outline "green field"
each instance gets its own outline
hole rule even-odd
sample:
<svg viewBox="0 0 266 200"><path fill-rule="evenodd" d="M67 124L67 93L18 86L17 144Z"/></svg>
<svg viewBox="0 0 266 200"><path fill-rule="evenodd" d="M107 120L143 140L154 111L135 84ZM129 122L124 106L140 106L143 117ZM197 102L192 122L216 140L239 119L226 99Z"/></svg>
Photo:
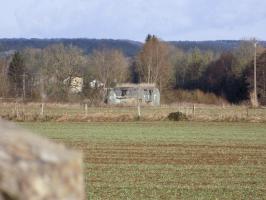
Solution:
<svg viewBox="0 0 266 200"><path fill-rule="evenodd" d="M88 199L214 199L266 199L266 123L216 123L184 122L175 123L165 122L141 123L136 123L21 123L20 125L57 142L61 142L72 148L83 151L86 188Z"/></svg>

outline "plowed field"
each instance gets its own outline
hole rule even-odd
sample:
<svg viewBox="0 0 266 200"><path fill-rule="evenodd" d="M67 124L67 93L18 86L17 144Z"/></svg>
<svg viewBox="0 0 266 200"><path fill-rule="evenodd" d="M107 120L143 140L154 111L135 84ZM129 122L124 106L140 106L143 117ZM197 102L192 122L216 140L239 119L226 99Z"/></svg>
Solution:
<svg viewBox="0 0 266 200"><path fill-rule="evenodd" d="M86 178L86 188L88 199L216 199L266 199L266 124L258 123L207 123L185 122L179 123L161 122L159 123L28 123L22 125L59 143L63 143L72 148L82 151L84 156L84 170Z"/></svg>

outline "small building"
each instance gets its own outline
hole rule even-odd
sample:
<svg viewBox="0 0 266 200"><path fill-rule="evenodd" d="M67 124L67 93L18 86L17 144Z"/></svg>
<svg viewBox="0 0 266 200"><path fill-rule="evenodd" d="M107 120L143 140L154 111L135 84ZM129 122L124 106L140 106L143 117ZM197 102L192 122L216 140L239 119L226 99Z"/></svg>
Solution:
<svg viewBox="0 0 266 200"><path fill-rule="evenodd" d="M71 93L76 94L82 92L83 84L83 78L79 77L73 77L71 78L69 77L62 82L65 84L69 84L70 78L71 80L70 85L70 89L69 87Z"/></svg>
<svg viewBox="0 0 266 200"><path fill-rule="evenodd" d="M71 87L70 89L72 93L78 93L82 92L83 86L83 78L77 77L73 77L75 78L72 78L70 87Z"/></svg>
<svg viewBox="0 0 266 200"><path fill-rule="evenodd" d="M112 105L117 104L135 104L139 101L143 104L145 104L153 106L159 106L160 104L160 94L159 90L156 86L155 84L151 84L144 83L140 84L121 84L113 88L111 88L107 90L107 103Z"/></svg>
<svg viewBox="0 0 266 200"><path fill-rule="evenodd" d="M96 89L97 88L104 88L104 84L102 82L95 79L88 84L90 84L90 88Z"/></svg>

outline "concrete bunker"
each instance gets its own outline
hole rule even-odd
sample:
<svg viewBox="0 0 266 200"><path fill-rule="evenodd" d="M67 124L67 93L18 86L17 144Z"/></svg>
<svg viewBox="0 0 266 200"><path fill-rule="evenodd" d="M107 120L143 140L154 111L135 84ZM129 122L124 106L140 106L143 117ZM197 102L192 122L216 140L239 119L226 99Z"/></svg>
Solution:
<svg viewBox="0 0 266 200"><path fill-rule="evenodd" d="M141 84L122 84L115 86L117 87L107 89L107 103L111 105L120 104L134 104L138 102L139 101L143 104L145 104L153 106L159 106L160 104L160 94L159 90L156 86L155 84L151 84L143 83Z"/></svg>

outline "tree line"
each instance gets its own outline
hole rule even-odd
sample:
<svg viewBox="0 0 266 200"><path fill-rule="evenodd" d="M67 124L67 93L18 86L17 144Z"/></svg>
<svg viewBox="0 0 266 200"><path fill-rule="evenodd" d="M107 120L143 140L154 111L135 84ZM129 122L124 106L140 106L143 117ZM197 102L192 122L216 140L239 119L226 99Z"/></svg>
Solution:
<svg viewBox="0 0 266 200"><path fill-rule="evenodd" d="M254 48L253 41L249 40L243 40L237 47L230 51L220 53L212 50L202 50L195 48L185 51L175 46L163 41L154 35L148 35L143 45L134 57L125 56L121 50L109 48L102 48L94 50L90 54L86 54L83 50L73 45L55 44L50 45L43 49L31 48L26 48L16 52L12 56L6 57L0 59L0 77L1 81L0 92L0 97L9 97L20 98L30 100L61 101L79 100L89 98L97 92L90 85L91 81L96 80L102 83L105 88L114 87L116 84L126 82L138 83L142 82L151 83L156 83L163 97L181 90L191 91L200 90L206 93L212 93L223 98L232 103L240 103L244 101L248 101L253 90L253 70ZM266 99L265 91L266 83L266 53L263 47L259 46L257 50L258 97L261 104L266 104ZM82 77L83 81L83 90L77 95L70 92L71 84L71 80L76 77Z"/></svg>

